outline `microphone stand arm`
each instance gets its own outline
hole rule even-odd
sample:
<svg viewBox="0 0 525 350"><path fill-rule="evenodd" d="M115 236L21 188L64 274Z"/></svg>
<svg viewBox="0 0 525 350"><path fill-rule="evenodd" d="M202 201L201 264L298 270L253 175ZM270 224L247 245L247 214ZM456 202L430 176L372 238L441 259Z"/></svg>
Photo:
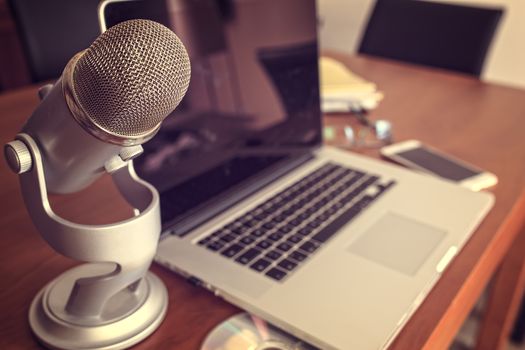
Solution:
<svg viewBox="0 0 525 350"><path fill-rule="evenodd" d="M100 318L109 299L126 288L132 294L136 292L142 279L148 270L155 253L161 229L159 195L155 188L139 178L135 172L131 161L113 172L112 176L118 188L129 203L138 210L138 215L120 222L104 225L84 225L71 222L60 217L53 212L48 199L42 158L36 142L28 134L19 134L16 138L25 144L31 155L31 168L20 175L21 188L26 206L33 221L45 240L59 253L71 258L92 263L116 263L113 271L91 276L82 276L75 280L68 297L64 312L70 318L78 320L96 320Z"/></svg>

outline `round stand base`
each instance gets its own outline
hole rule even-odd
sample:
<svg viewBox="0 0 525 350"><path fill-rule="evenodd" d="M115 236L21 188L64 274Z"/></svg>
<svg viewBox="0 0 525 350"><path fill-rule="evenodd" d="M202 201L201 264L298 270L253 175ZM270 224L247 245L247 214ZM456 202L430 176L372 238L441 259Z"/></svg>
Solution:
<svg viewBox="0 0 525 350"><path fill-rule="evenodd" d="M116 305L108 307L109 311L96 318L73 317L65 309L67 298L75 280L85 275L92 275L101 268L88 263L69 270L48 284L37 294L32 303L29 312L29 320L31 328L36 336L45 346L55 349L121 349L129 347L141 341L155 331L162 321L166 313L168 301L168 296L166 288L160 279L149 271L135 290L127 289L117 295L108 302Z"/></svg>

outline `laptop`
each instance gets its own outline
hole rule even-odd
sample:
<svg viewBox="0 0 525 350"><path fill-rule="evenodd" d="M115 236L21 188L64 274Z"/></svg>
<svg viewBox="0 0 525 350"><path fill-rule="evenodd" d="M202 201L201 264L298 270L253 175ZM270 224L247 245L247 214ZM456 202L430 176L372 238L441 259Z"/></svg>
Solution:
<svg viewBox="0 0 525 350"><path fill-rule="evenodd" d="M144 146L146 152L134 162L137 173L156 187L160 192L163 232L156 257L157 262L245 310L320 348L327 349L381 349L389 344L421 302L493 204L492 194L473 192L446 181L413 172L391 164L323 145L319 93L316 7L314 0L252 0L213 1L183 2L147 1L149 6L161 6L153 11L141 8L139 17L147 17L148 13L165 13L163 21L179 35L187 47L192 61L192 79L188 93L179 108L167 119L156 137Z"/></svg>

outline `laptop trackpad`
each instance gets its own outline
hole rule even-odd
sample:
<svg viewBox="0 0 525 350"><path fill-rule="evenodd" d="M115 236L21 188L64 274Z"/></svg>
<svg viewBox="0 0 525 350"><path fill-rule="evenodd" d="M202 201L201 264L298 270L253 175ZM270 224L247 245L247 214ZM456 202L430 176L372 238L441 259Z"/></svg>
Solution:
<svg viewBox="0 0 525 350"><path fill-rule="evenodd" d="M394 213L387 213L375 223L362 235L349 246L348 250L353 253L370 260L408 275L415 275L419 268L446 235L446 231L413 220Z"/></svg>

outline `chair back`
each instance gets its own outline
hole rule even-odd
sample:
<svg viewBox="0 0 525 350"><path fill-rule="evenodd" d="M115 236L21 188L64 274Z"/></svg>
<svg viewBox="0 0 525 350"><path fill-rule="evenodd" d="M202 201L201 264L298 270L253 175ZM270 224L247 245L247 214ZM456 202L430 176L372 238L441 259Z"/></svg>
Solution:
<svg viewBox="0 0 525 350"><path fill-rule="evenodd" d="M370 17L359 47L359 52L365 54L457 71L479 77L482 71L487 53L503 13L503 9L497 8L482 8L476 7L416 0L376 0L375 6Z"/></svg>
<svg viewBox="0 0 525 350"><path fill-rule="evenodd" d="M57 78L61 75L62 71L69 60L74 54L88 47L100 33L97 11L99 0L47 0L43 1L27 0L8 0L9 6L13 15L26 58L32 81L37 82Z"/></svg>

